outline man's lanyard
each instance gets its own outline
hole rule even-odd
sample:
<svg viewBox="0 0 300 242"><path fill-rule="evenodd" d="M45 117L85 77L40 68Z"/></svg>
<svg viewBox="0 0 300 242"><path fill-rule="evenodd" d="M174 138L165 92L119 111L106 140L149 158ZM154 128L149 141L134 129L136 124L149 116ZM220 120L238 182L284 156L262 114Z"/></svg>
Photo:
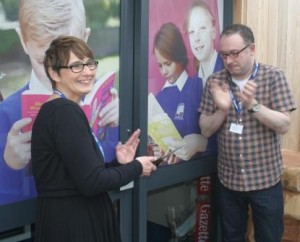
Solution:
<svg viewBox="0 0 300 242"><path fill-rule="evenodd" d="M102 153L103 159L105 159L105 157L103 149L101 144L94 132L90 126L90 128L91 132L94 139L101 153ZM62 98L66 98L66 96L60 91L56 89L55 90L54 88L53 93L58 95Z"/></svg>
<svg viewBox="0 0 300 242"><path fill-rule="evenodd" d="M235 96L234 95L232 89L232 78L230 74L229 75L230 96L234 107L237 113L238 119L239 120L242 109L242 102L239 102ZM252 73L248 80L254 80L257 75L259 67L259 63L257 62L255 62Z"/></svg>

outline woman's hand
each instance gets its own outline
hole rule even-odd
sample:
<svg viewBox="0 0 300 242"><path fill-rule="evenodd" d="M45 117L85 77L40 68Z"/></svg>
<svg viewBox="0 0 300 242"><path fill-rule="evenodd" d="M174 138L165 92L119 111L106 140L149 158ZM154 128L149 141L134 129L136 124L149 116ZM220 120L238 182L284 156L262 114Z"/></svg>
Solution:
<svg viewBox="0 0 300 242"><path fill-rule="evenodd" d="M156 170L157 169L155 165L153 163L157 158L154 156L144 156L140 157L137 157L136 160L138 160L142 165L143 169L142 176L148 176L152 173L151 172Z"/></svg>
<svg viewBox="0 0 300 242"><path fill-rule="evenodd" d="M139 141L140 130L138 129L132 134L125 144L122 144L120 141L116 147L116 153L117 159L120 164L125 164L130 162L133 161L136 153L137 148L139 144L140 140Z"/></svg>

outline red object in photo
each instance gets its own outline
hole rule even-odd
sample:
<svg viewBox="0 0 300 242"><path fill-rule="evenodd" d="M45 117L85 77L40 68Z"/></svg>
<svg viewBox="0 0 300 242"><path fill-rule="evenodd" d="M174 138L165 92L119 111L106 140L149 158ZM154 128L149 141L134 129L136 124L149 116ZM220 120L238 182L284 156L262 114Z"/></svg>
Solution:
<svg viewBox="0 0 300 242"><path fill-rule="evenodd" d="M203 177L199 177L197 183L197 193L196 214L196 220L194 238L194 242L209 242L209 235L211 220L211 206L210 202L211 190L211 178L210 176L207 176Z"/></svg>

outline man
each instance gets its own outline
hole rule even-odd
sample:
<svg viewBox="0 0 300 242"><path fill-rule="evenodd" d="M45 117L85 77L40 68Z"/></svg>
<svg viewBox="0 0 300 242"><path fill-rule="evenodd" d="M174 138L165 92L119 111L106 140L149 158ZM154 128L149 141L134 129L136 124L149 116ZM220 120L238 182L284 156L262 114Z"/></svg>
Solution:
<svg viewBox="0 0 300 242"><path fill-rule="evenodd" d="M21 118L21 94L26 90L34 90L38 93L52 94L52 89L51 84L44 70L43 63L44 53L53 39L60 35L72 35L87 41L90 33L90 29L86 27L86 19L84 6L82 0L55 0L51 1L43 0L38 1L32 0L21 0L19 4L19 19L20 27L16 29L19 36L24 50L29 57L32 68L30 79L28 83L3 101L0 105L0 204L15 202L30 198L36 196L36 189L30 171L28 164L31 158L30 148L31 150L31 131L26 132L22 132L23 128L33 121L29 118ZM100 113L103 127L107 125L106 134L106 139L101 142L105 155L106 161L110 161L115 155L115 146L118 142L118 130L119 112L118 97L116 91L111 91L113 101L107 104Z"/></svg>
<svg viewBox="0 0 300 242"><path fill-rule="evenodd" d="M208 137L217 131L218 137L218 158L219 196L223 201L219 203L221 216L223 242L234 241L245 241L248 205L252 207L256 242L280 242L283 230L283 199L280 178L283 169L280 145L280 136L287 132L291 122L290 112L296 108L291 91L284 75L278 68L259 63L255 59L255 46L253 32L247 25L235 24L225 28L221 34L220 45L220 55L223 60L225 69L212 75L209 79L199 110L201 114L199 122L203 134Z"/></svg>

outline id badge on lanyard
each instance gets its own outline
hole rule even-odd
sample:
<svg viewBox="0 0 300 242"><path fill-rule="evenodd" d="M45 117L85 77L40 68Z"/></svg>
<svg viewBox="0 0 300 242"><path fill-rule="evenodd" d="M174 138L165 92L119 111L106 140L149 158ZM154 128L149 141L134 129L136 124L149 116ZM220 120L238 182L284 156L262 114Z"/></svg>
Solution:
<svg viewBox="0 0 300 242"><path fill-rule="evenodd" d="M232 102L236 111L237 115L237 119L236 123L231 123L229 131L234 133L241 134L242 134L243 129L243 125L238 123L240 122L239 121L242 110L242 103L237 101L237 100L234 96L231 90L230 91L230 96L232 100Z"/></svg>
<svg viewBox="0 0 300 242"><path fill-rule="evenodd" d="M242 134L243 129L243 125L241 124L239 124L240 117L242 110L242 103L240 102L238 102L237 98L234 96L232 91L230 87L230 96L235 109L237 114L237 119L236 123L232 123L231 122L229 131L238 134ZM251 75L249 79L250 80L255 79L256 76L259 68L259 64L256 62L253 68L252 74ZM232 82L231 77L230 75L230 83Z"/></svg>

